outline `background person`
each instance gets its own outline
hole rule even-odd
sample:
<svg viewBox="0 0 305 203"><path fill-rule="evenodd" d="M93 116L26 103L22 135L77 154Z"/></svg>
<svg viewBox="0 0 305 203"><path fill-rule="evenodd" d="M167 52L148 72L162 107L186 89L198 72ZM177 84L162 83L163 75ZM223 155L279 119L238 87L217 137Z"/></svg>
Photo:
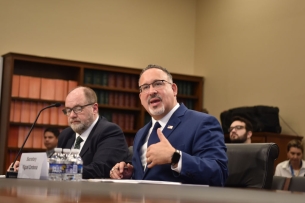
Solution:
<svg viewBox="0 0 305 203"><path fill-rule="evenodd" d="M295 139L290 141L287 145L287 158L289 159L280 163L276 166L276 170L274 175L277 176L289 177L302 176L302 178L305 174L305 162L303 159L302 161L303 153L303 145L301 141Z"/></svg>
<svg viewBox="0 0 305 203"><path fill-rule="evenodd" d="M251 143L251 140L253 129L251 122L244 118L239 116L236 116L232 118L232 122L228 131L229 131L230 135L230 139L231 143Z"/></svg>
<svg viewBox="0 0 305 203"><path fill-rule="evenodd" d="M46 146L47 151L46 151L48 159L54 152L54 147L55 149L58 143L58 137L60 133L58 129L56 128L46 128L44 132L44 137L43 135L44 142L45 148Z"/></svg>

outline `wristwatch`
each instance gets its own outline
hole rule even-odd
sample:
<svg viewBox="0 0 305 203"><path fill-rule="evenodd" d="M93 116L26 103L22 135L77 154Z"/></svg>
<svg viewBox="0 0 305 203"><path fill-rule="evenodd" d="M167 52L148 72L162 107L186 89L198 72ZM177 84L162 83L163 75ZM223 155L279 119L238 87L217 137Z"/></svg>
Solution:
<svg viewBox="0 0 305 203"><path fill-rule="evenodd" d="M175 149L175 153L174 151L171 161L171 165L174 165L178 163L180 159L181 155L179 150Z"/></svg>

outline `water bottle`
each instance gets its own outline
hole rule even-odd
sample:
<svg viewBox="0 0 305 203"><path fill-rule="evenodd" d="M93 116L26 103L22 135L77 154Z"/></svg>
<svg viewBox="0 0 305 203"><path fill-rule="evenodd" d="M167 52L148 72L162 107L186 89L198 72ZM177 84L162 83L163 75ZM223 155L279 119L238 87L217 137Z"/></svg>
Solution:
<svg viewBox="0 0 305 203"><path fill-rule="evenodd" d="M63 163L62 172L62 180L66 181L69 180L71 164L69 159L70 153L70 149L63 149L63 151L62 158L61 158Z"/></svg>
<svg viewBox="0 0 305 203"><path fill-rule="evenodd" d="M75 181L80 181L82 180L83 166L83 161L80 155L79 154L79 150L77 149L75 149L75 156L77 167L77 174L75 176Z"/></svg>
<svg viewBox="0 0 305 203"><path fill-rule="evenodd" d="M61 155L62 149L60 148L55 148L54 151L53 155L49 158L49 180L56 181L61 181L62 179L62 164Z"/></svg>

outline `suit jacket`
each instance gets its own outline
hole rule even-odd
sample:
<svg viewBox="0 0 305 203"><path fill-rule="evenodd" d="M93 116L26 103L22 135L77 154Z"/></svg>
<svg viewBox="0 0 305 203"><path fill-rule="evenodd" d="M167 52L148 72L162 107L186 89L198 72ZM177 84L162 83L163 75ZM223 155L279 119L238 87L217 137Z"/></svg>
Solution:
<svg viewBox="0 0 305 203"><path fill-rule="evenodd" d="M136 179L168 181L180 182L190 184L203 184L213 186L223 186L228 175L227 162L226 147L224 143L224 136L220 125L217 119L207 114L187 109L182 103L179 108L175 111L162 131L165 136L174 148L179 149L182 153L182 166L180 174L171 169L171 164L158 165L150 169L144 170L141 161L141 149L152 123L151 121L141 129L138 132L135 137L133 149L133 157L132 162L134 169L133 178Z"/></svg>
<svg viewBox="0 0 305 203"><path fill-rule="evenodd" d="M107 121L104 117L100 117L90 133L84 144L80 153L83 161L83 179L102 178L109 178L109 173L112 167L117 163L121 161L126 159L128 154L128 150L127 145L124 134L119 126L113 123ZM61 132L59 136L58 147L63 148L72 148L75 141L75 133L70 126Z"/></svg>

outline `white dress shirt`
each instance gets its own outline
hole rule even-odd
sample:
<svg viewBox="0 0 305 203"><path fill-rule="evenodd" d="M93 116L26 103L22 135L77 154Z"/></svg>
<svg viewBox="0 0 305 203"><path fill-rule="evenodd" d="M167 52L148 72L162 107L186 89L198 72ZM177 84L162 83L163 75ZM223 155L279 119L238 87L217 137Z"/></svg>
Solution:
<svg viewBox="0 0 305 203"><path fill-rule="evenodd" d="M79 136L84 140L80 143L80 147L79 152L81 151L83 146L86 141L86 140L88 137L93 127L97 122L99 118L99 116L98 116L95 121L91 124L89 128L86 130L80 135L77 133L75 134L76 138L75 136L75 141L73 145L72 146L72 150L74 147L75 143L78 136Z"/></svg>
<svg viewBox="0 0 305 203"><path fill-rule="evenodd" d="M142 147L141 148L141 160L144 170L146 169L147 163L146 153L147 151L147 145L149 137L156 122L159 122L161 130L162 131L168 122L174 112L179 108L180 104L178 102L175 107L165 116L162 119L158 120L154 120L156 119L152 118L152 125L150 129L149 130L144 143ZM172 166L172 170L176 171L176 172L180 173L181 169L182 161L182 155L179 160L177 168L173 168ZM180 154L181 156L181 153Z"/></svg>

